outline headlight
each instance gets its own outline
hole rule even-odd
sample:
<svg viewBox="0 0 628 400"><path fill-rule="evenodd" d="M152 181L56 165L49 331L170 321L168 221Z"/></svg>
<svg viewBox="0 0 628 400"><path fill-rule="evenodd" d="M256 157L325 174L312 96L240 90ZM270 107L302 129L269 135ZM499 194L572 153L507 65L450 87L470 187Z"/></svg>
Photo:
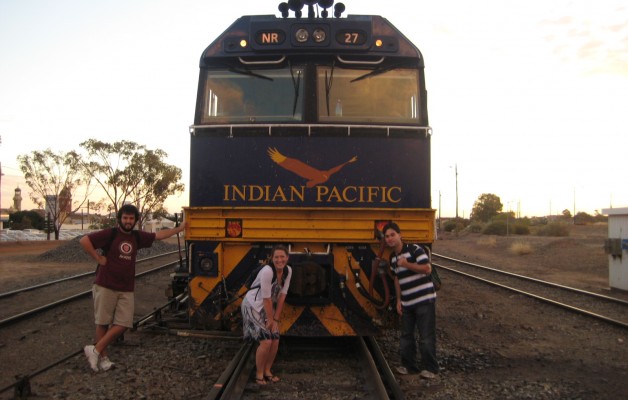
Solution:
<svg viewBox="0 0 628 400"><path fill-rule="evenodd" d="M307 41L309 37L309 34L307 30L303 28L296 30L295 39L298 41L296 42L302 43Z"/></svg>
<svg viewBox="0 0 628 400"><path fill-rule="evenodd" d="M326 38L326 34L324 30L319 28L318 28L314 30L312 36L315 42L318 43L324 42Z"/></svg>
<svg viewBox="0 0 628 400"><path fill-rule="evenodd" d="M200 263L199 265L200 269L204 272L208 272L212 270L214 265L214 264L211 258L207 257L200 259Z"/></svg>

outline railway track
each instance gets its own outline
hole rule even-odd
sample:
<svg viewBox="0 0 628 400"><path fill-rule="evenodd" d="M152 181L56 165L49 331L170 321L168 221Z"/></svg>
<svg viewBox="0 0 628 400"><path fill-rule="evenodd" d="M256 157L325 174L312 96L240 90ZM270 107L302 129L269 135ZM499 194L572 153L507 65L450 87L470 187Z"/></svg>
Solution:
<svg viewBox="0 0 628 400"><path fill-rule="evenodd" d="M464 261L438 254L432 254L434 265L438 268L468 277L524 295L528 296L547 303L623 328L628 328L628 301L618 298L571 287L502 270Z"/></svg>
<svg viewBox="0 0 628 400"><path fill-rule="evenodd" d="M0 322L0 353L2 357L2 373L0 377L0 394L13 388L17 396L29 392L29 379L41 374L82 352L82 347L91 341L93 334L93 307L90 300L92 280L91 274L80 274L63 280L57 280L50 285L38 285L2 298L2 312L3 318ZM147 313L148 309L157 311L165 306L154 306L165 299L164 290L174 266L180 261L176 253L167 253L162 255L143 259L137 264L136 313L140 314ZM146 321L150 317L144 316L137 321Z"/></svg>
<svg viewBox="0 0 628 400"><path fill-rule="evenodd" d="M282 363L281 373L282 381L265 385L258 385L251 382L255 374L255 345L245 342L216 382L205 400L234 399L243 400L264 397L281 398L285 400L302 399L304 393L298 389L309 386L308 392L315 392L321 398L348 399L403 399L404 396L386 361L376 341L371 337L352 337L345 338L305 340L301 338L283 338L281 343ZM317 386L316 382L325 383Z"/></svg>
<svg viewBox="0 0 628 400"><path fill-rule="evenodd" d="M91 295L91 288L95 271L78 274L61 279L44 282L34 285L13 290L8 292L0 293L3 306L0 310L0 328L7 326L15 322L29 317L40 312L52 309L62 304ZM159 255L145 258L137 261L136 269L138 277L172 266L180 261L176 256L179 252L170 252Z"/></svg>
<svg viewBox="0 0 628 400"><path fill-rule="evenodd" d="M12 296L21 293L46 287L83 278L84 277L90 277L95 275L95 271L90 271L58 279L43 282L33 285L19 288L9 291L0 293L0 299ZM141 267L146 263L152 260L160 259L164 257L180 253L177 251L173 251L153 256L138 259L136 263L136 268Z"/></svg>

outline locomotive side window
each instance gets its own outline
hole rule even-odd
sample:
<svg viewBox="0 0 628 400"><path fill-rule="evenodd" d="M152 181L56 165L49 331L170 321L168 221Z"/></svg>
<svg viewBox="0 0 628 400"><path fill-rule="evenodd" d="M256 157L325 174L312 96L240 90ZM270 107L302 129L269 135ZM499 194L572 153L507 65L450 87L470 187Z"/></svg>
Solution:
<svg viewBox="0 0 628 400"><path fill-rule="evenodd" d="M383 72L334 68L320 65L317 69L318 118L320 122L346 123L350 122L355 123L416 124L419 118L418 111L418 71L411 69L395 69Z"/></svg>
<svg viewBox="0 0 628 400"><path fill-rule="evenodd" d="M206 70L201 123L253 123L276 122L298 122L302 120L303 95L301 82L303 78L303 68L285 69L249 71Z"/></svg>

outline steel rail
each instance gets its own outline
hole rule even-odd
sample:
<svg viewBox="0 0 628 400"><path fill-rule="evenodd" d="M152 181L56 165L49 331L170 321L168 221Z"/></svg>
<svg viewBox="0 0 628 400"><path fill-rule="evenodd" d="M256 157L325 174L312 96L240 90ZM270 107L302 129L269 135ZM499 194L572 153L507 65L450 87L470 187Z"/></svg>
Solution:
<svg viewBox="0 0 628 400"><path fill-rule="evenodd" d="M365 370L367 378L367 382L371 387L374 394L375 398L383 400L391 400L381 375L378 370L376 361L373 358L372 354L367 345L363 337L356 337L360 351L360 355L364 362L363 366Z"/></svg>
<svg viewBox="0 0 628 400"><path fill-rule="evenodd" d="M253 342L248 342L243 344L237 353L215 383L206 397L203 398L206 400L211 400L226 399L233 400L241 398L245 388L249 376L254 366L253 357Z"/></svg>
<svg viewBox="0 0 628 400"><path fill-rule="evenodd" d="M437 254L432 253L432 256L451 261L498 273L546 285L547 286L554 287L569 291L586 295L620 304L628 305L628 301L621 299L596 293L551 282L502 270L469 262Z"/></svg>
<svg viewBox="0 0 628 400"><path fill-rule="evenodd" d="M578 314L584 315L598 319L613 325L628 329L628 323L611 318L576 307L554 300L528 292L515 288L496 282L470 274L448 267L433 263L436 267L486 283L495 286L533 298L577 313Z"/></svg>
<svg viewBox="0 0 628 400"><path fill-rule="evenodd" d="M95 270L83 273L74 275L67 277L45 282L30 286L16 289L8 292L0 293L0 299L24 292L52 285L54 284L81 278L95 274ZM173 252L164 253L157 255L143 258L136 261L139 263L151 260L157 258L178 253L178 251L171 251Z"/></svg>
<svg viewBox="0 0 628 400"><path fill-rule="evenodd" d="M404 400L404 395L398 382L389 366L387 361L380 347L375 338L371 336L366 336L364 340L379 369L379 375L382 376L384 382L388 387L393 400Z"/></svg>
<svg viewBox="0 0 628 400"><path fill-rule="evenodd" d="M0 321L0 328L28 317L66 303L91 295L92 291L91 289L44 305L1 320ZM178 264L178 260L142 272L137 274L136 273L136 278L146 275L171 266Z"/></svg>

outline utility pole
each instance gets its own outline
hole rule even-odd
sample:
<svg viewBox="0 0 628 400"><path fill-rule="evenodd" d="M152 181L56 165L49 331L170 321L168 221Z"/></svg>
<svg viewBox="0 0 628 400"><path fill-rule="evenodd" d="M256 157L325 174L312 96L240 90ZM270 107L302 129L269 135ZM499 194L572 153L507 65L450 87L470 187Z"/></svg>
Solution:
<svg viewBox="0 0 628 400"><path fill-rule="evenodd" d="M2 176L4 175L2 172L1 161L0 163L0 229L4 229L3 224L1 217L1 186ZM0 144L1 142L1 136L0 138Z"/></svg>
<svg viewBox="0 0 628 400"><path fill-rule="evenodd" d="M440 233L441 227L441 192L439 189L439 205L438 210L439 208L438 215L438 229Z"/></svg>
<svg viewBox="0 0 628 400"><path fill-rule="evenodd" d="M456 222L458 219L458 215L459 217L458 210L458 177L457 166L457 162L455 165L455 175L456 201Z"/></svg>
<svg viewBox="0 0 628 400"><path fill-rule="evenodd" d="M574 186L573 195L573 223L575 226L576 220L576 190Z"/></svg>

